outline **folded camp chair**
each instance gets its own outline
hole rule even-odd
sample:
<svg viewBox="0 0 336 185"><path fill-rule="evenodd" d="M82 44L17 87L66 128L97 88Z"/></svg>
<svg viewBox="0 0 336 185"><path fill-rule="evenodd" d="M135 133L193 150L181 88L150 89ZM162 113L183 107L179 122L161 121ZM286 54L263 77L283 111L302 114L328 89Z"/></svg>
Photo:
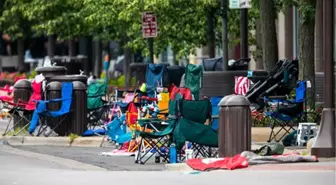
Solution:
<svg viewBox="0 0 336 185"><path fill-rule="evenodd" d="M181 117L178 122L174 131L173 139L176 145L177 149L181 149L187 141L192 143L192 147L194 151L195 157L201 156L202 157L212 157L212 148L218 147L218 135L217 130L214 130L207 120L211 120L211 102L207 99L202 100L181 100L179 106L179 113Z"/></svg>
<svg viewBox="0 0 336 185"><path fill-rule="evenodd" d="M110 113L110 109L114 106L111 103L107 102L108 97L107 96L107 84L105 81L101 82L102 81L98 81L94 83L91 83L88 87L88 97L87 102L88 114L87 119L88 117L88 129L93 130L97 127L101 126L105 126L103 125L108 122L108 114Z"/></svg>
<svg viewBox="0 0 336 185"><path fill-rule="evenodd" d="M271 125L271 131L268 142L270 142L274 139L278 143L285 135L290 134L291 130L295 130L294 126L297 126L299 122L303 119L305 115L304 106L306 99L306 81L299 81L297 85L295 99L288 99L286 95L281 97L277 96L273 96L265 97L266 101L275 103L276 105L275 110L271 110L266 112L266 116L271 118L274 122ZM275 127L281 127L276 133L275 131ZM283 130L286 132L280 135ZM281 136L277 139L278 134Z"/></svg>
<svg viewBox="0 0 336 185"><path fill-rule="evenodd" d="M41 124L38 132L37 135L38 136L42 133L49 127L51 128L50 132L45 134L45 136L49 136L59 125L63 124L67 124L68 123L63 123L65 119L69 114L71 110L72 96L73 86L72 82L63 82L62 85L61 98L57 99L54 99L45 101L41 100L37 102L36 108L33 114L33 116L29 126L29 133L32 134L35 130L37 128L38 124ZM56 111L51 111L47 109L47 105L51 103L56 103L59 102L62 104L60 109ZM46 117L51 117L55 118L58 117L62 117L61 120L57 120L57 123L54 123L46 122L45 118L48 118ZM69 129L67 131L69 135L70 134Z"/></svg>
<svg viewBox="0 0 336 185"><path fill-rule="evenodd" d="M187 64L186 69L184 77L184 87L185 87L190 89L193 95L195 100L198 100L199 98L199 93L200 89L202 86L203 71L203 67L200 65Z"/></svg>
<svg viewBox="0 0 336 185"><path fill-rule="evenodd" d="M28 102L19 99L16 103L11 100L13 99L7 99L4 97L0 97L1 101L5 107L9 109L8 113L10 114L10 118L5 131L2 135L6 135L11 131L13 131L13 136L17 135L27 128L30 122L30 119L33 114L34 110L35 110L37 101L41 100L42 96L42 82L45 78L42 76L37 76L32 82L31 87L32 85L32 94ZM19 129L16 133L15 128L19 128ZM17 120L13 118L18 118ZM10 127L11 123L13 125Z"/></svg>

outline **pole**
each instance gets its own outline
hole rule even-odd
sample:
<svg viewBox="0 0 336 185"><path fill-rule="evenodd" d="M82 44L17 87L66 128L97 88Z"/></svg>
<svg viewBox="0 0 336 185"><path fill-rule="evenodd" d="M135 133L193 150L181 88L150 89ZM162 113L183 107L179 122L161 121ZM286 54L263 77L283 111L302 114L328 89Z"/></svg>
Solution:
<svg viewBox="0 0 336 185"><path fill-rule="evenodd" d="M228 69L228 36L228 25L227 8L227 0L222 0L222 17L223 33L222 37L223 51L223 71L227 71Z"/></svg>
<svg viewBox="0 0 336 185"><path fill-rule="evenodd" d="M336 157L335 146L335 108L334 101L335 103L334 94L334 79L333 75L334 71L333 61L333 55L334 47L333 42L334 40L329 38L333 38L334 30L334 7L333 0L327 0L323 2L323 46L324 76L324 107L322 113L322 119L320 127L319 132L313 145L311 150L311 154L321 157Z"/></svg>
<svg viewBox="0 0 336 185"><path fill-rule="evenodd" d="M150 55L150 63L154 63L154 38L148 38L148 42Z"/></svg>
<svg viewBox="0 0 336 185"><path fill-rule="evenodd" d="M243 59L247 59L248 57L248 9L241 9L240 12L240 58Z"/></svg>

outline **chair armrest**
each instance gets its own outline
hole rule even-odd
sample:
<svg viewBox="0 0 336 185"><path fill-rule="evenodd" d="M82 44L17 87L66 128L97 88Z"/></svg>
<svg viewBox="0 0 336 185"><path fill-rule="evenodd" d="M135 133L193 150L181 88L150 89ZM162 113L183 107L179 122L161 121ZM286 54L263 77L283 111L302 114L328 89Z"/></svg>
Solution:
<svg viewBox="0 0 336 185"><path fill-rule="evenodd" d="M214 119L219 119L219 115L212 115L211 118Z"/></svg>
<svg viewBox="0 0 336 185"><path fill-rule="evenodd" d="M27 104L29 103L21 99L18 99L19 104L20 103Z"/></svg>
<svg viewBox="0 0 336 185"><path fill-rule="evenodd" d="M73 98L56 98L58 99L44 100L32 100L35 102L43 102L47 104L48 103L62 102L62 101L71 99Z"/></svg>

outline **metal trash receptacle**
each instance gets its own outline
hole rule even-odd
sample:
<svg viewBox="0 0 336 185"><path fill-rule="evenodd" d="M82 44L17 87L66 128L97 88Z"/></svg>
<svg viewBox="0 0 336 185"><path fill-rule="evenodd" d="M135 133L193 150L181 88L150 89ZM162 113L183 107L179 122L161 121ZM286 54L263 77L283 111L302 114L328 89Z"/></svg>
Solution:
<svg viewBox="0 0 336 185"><path fill-rule="evenodd" d="M36 68L37 75L38 74L43 74L43 75L46 79L47 80L51 77L59 75L65 75L67 70L65 67L61 66L51 66L49 67L40 67Z"/></svg>
<svg viewBox="0 0 336 185"><path fill-rule="evenodd" d="M72 110L72 121L70 129L70 132L74 134L81 135L86 131L88 122L87 117L87 94L86 89L87 91L87 86L83 83L79 81L74 81L73 84L73 91Z"/></svg>
<svg viewBox="0 0 336 185"><path fill-rule="evenodd" d="M72 118L67 115L67 117L65 118L63 116L54 118L50 117L47 117L47 119L42 121L47 121L47 123L50 128L54 128L62 119L65 119L55 130L56 133L60 136L64 136L68 135L70 130L69 125L71 119ZM46 96L47 100L57 99L58 98L62 98L61 92L62 90L62 83L60 82L50 82L46 87ZM51 102L53 103L48 103L47 108L49 110L53 111L57 111L61 108L62 102Z"/></svg>
<svg viewBox="0 0 336 185"><path fill-rule="evenodd" d="M21 79L14 84L14 101L16 104L20 100L25 101L23 102L28 102L32 93L31 81L25 79ZM23 119L22 119L20 115L14 115L14 123L18 123L17 124L14 129L21 128L27 124L27 121ZM25 115L25 117L29 119L28 115ZM24 114L23 112L20 113Z"/></svg>
<svg viewBox="0 0 336 185"><path fill-rule="evenodd" d="M219 157L231 157L238 154L242 153L244 151L249 151L251 148L251 128L252 120L250 107L250 103L246 97L239 95L231 95L223 98L219 104L220 108L219 117L219 131L218 133Z"/></svg>

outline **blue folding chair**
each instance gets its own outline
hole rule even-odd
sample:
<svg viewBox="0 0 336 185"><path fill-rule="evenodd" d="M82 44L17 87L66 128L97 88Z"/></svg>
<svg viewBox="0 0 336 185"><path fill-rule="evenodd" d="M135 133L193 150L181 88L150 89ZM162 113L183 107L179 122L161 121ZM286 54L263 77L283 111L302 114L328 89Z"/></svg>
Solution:
<svg viewBox="0 0 336 185"><path fill-rule="evenodd" d="M44 101L42 100L38 101L35 111L34 111L32 119L30 123L29 130L28 130L30 134L32 134L40 123L40 129L37 135L38 136L42 133L44 132L47 127L48 126L52 126L51 130L52 131L45 135L48 136L60 125L63 124L64 120L66 119L66 115L70 113L71 109L72 98L72 94L73 86L72 82L63 82L62 85L61 98ZM60 109L56 111L52 111L48 110L47 105L50 103L56 103L58 102L62 103L61 104L61 108ZM60 117L62 116L61 120L57 120L56 124L48 123L45 121L41 119L43 118L51 117L53 118Z"/></svg>
<svg viewBox="0 0 336 185"><path fill-rule="evenodd" d="M271 96L263 98L267 102L271 102L276 104L275 110L273 110L266 112L266 116L271 118L273 121L270 126L271 127L271 131L268 142L274 141L278 142L284 137L288 134L290 134L291 130L295 131L295 128L305 115L304 106L306 99L306 81L298 81L296 89L296 94L294 99L291 99L287 96ZM278 140L277 137L283 130L286 132L279 136L281 137ZM281 127L276 133L275 131L275 127Z"/></svg>
<svg viewBox="0 0 336 185"><path fill-rule="evenodd" d="M165 66L162 64L150 64L147 66L146 73L146 88L148 95L148 96L153 97L155 96L156 90L157 87L160 86L162 87L162 83L163 73L165 69Z"/></svg>
<svg viewBox="0 0 336 185"><path fill-rule="evenodd" d="M218 130L219 114L219 107L218 105L221 100L224 97L211 97L210 100L212 107L212 120L211 125L212 129L217 131Z"/></svg>

